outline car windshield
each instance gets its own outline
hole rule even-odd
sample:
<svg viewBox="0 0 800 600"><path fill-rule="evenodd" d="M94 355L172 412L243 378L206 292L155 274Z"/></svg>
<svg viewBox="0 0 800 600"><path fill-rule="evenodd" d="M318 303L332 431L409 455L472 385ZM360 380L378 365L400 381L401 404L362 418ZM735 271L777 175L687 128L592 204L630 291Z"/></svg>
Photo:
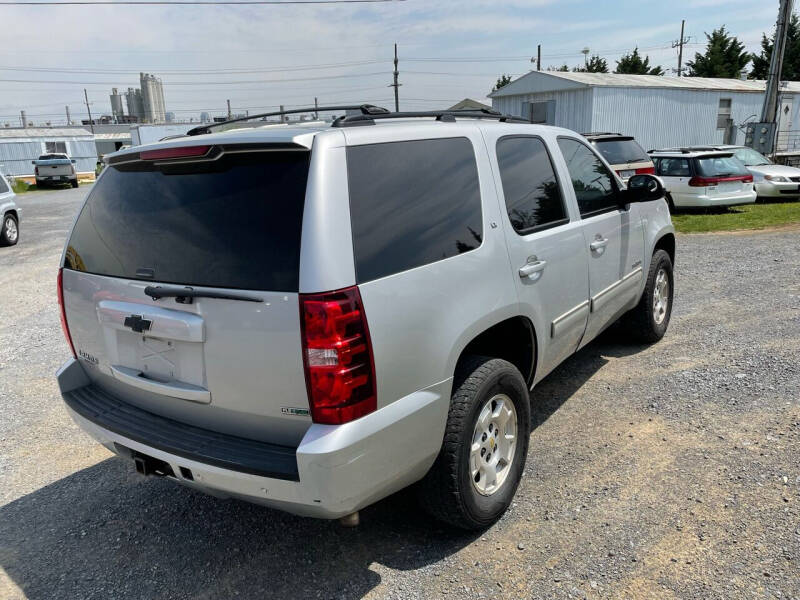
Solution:
<svg viewBox="0 0 800 600"><path fill-rule="evenodd" d="M768 159L758 152L749 148L741 148L734 151L734 156L746 166L759 166L772 164Z"/></svg>
<svg viewBox="0 0 800 600"><path fill-rule="evenodd" d="M650 158L633 138L622 139L595 140L594 144L597 149L603 156L609 164L614 165L639 162L649 162Z"/></svg>
<svg viewBox="0 0 800 600"><path fill-rule="evenodd" d="M744 175L749 174L743 163L732 155L718 155L714 156L701 157L697 159L697 165L699 174L707 177L718 177Z"/></svg>

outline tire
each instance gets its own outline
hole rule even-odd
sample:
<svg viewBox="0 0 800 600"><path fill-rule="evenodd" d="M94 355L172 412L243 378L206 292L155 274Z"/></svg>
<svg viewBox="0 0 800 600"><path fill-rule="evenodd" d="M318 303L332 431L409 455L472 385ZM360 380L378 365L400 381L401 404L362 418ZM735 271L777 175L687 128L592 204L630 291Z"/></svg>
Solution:
<svg viewBox="0 0 800 600"><path fill-rule="evenodd" d="M456 373L451 401L442 447L434 464L417 488L422 507L434 517L446 523L467 530L485 529L499 519L511 503L524 470L530 431L530 412L528 387L518 369L507 361L490 357L474 356L465 360ZM512 429L509 407L513 407L513 416L516 420L514 444L506 440L506 433ZM502 421L502 414L508 419L498 435L495 421ZM496 474L494 487L490 484L492 471ZM474 437L479 450L472 452ZM475 471L478 463L482 470ZM488 407L497 411L493 415Z"/></svg>
<svg viewBox="0 0 800 600"><path fill-rule="evenodd" d="M71 182L71 187L74 188L78 188L79 186L79 184L77 180Z"/></svg>
<svg viewBox="0 0 800 600"><path fill-rule="evenodd" d="M666 251L659 249L653 254L645 288L638 305L626 315L625 320L631 335L636 341L643 343L654 343L660 340L666 332L670 319L674 296L674 283L672 262L669 255ZM657 284L661 291L657 299L655 294ZM661 304L660 309L656 305L660 298ZM662 285L666 280L666 292Z"/></svg>
<svg viewBox="0 0 800 600"><path fill-rule="evenodd" d="M0 223L0 246L12 246L17 244L19 240L19 229L17 220L12 214L6 214L3 218L2 223Z"/></svg>

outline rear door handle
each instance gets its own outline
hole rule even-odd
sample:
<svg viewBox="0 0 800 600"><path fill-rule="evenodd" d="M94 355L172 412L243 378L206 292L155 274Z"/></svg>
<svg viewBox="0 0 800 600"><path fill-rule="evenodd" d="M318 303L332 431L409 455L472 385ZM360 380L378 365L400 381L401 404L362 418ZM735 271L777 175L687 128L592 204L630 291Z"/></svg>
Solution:
<svg viewBox="0 0 800 600"><path fill-rule="evenodd" d="M537 260L536 257L530 257L525 265L519 268L519 274L520 278L529 278L543 271L547 263L543 260Z"/></svg>
<svg viewBox="0 0 800 600"><path fill-rule="evenodd" d="M602 249L606 247L609 241L609 239L598 236L594 241L590 243L590 247L592 251L597 251Z"/></svg>

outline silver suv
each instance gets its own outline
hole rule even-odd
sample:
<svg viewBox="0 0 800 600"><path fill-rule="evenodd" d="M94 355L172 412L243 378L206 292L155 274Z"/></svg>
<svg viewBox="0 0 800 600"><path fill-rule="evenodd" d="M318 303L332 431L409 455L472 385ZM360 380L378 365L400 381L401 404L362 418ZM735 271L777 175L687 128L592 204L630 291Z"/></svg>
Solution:
<svg viewBox="0 0 800 600"><path fill-rule="evenodd" d="M115 153L90 193L69 235L58 278L63 327L74 356L58 371L58 382L67 408L79 426L112 451L132 461L141 474L163 476L219 496L233 496L299 514L356 521L358 510L415 482L424 507L442 520L464 528L484 528L499 518L511 502L525 465L531 418L529 391L561 362L622 316L635 339L653 343L665 335L673 298L674 231L659 180L649 175L634 175L626 188L582 136L564 129L520 123L495 113L392 113L366 106L331 123L283 124L196 134Z"/></svg>

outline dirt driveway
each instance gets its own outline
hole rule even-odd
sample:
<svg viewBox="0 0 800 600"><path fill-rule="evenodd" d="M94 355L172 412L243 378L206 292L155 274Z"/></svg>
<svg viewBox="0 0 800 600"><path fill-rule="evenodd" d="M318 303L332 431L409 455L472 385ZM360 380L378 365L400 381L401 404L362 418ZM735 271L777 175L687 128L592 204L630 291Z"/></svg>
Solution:
<svg viewBox="0 0 800 600"><path fill-rule="evenodd" d="M404 493L363 511L361 527L343 530L337 523L303 519L235 501L221 501L161 480L143 479L80 432L62 408L52 374L68 354L59 327L55 294L56 268L66 230L86 188L22 197L21 243L14 249L0 249L0 598L440 598L800 598L800 233L795 230L739 235L681 236L677 262L677 301L668 337L654 347L627 346L621 333L613 330L566 362L534 391L535 419L526 474L512 509L496 526L479 536L449 531L421 514Z"/></svg>

